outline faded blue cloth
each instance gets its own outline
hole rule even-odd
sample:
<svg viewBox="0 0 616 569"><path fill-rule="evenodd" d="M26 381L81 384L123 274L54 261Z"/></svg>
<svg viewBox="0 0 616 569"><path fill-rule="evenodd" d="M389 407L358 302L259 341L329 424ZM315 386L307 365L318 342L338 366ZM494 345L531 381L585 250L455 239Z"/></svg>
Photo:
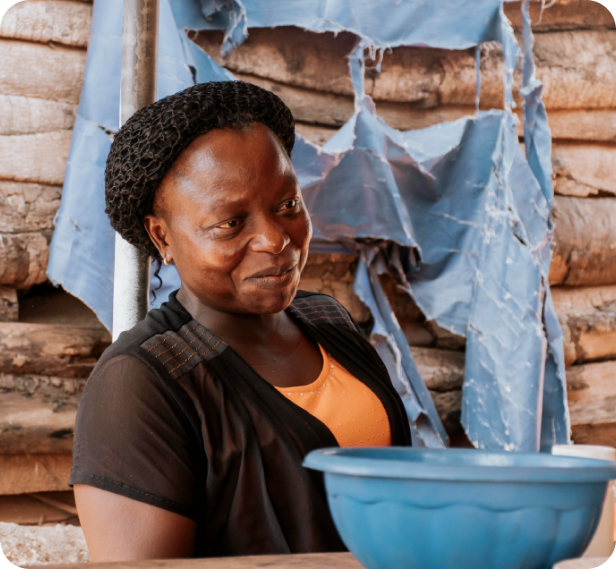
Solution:
<svg viewBox="0 0 616 569"><path fill-rule="evenodd" d="M313 249L326 251L344 247L360 255L354 290L375 316L372 341L382 357L405 404L416 445L446 446L447 436L377 276L385 272L392 274L430 320L468 339L461 420L470 439L477 447L532 451L569 440L562 340L547 281L552 239L550 137L540 84L534 75L530 26L524 28L524 118L526 157L518 146L511 85L514 69L522 55L499 0L370 1L310 0L300 3L265 0L160 0L158 97L169 95L197 82L225 80L231 77L188 39L184 29L225 29L222 51L228 51L245 39L249 28L294 25L314 31L352 31L361 41L349 61L356 97L356 114L320 149L298 136L292 159L314 224ZM122 0L96 2L84 85L51 252L48 277L91 306L105 325L111 327L114 236L104 212L104 166L112 134L118 127ZM417 131L398 132L380 119L363 89L363 53L406 44L463 50L490 40L502 43L505 62L505 110L487 112ZM180 282L173 267L162 268L163 284L153 305L159 304Z"/></svg>

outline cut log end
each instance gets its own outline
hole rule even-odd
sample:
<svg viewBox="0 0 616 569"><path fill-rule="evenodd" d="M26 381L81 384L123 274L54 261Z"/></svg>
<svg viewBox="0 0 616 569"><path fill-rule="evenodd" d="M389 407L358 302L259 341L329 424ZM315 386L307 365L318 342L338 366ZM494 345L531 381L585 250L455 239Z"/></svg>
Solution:
<svg viewBox="0 0 616 569"><path fill-rule="evenodd" d="M19 314L19 309L17 293L16 289L0 286L0 322L13 322L18 320Z"/></svg>

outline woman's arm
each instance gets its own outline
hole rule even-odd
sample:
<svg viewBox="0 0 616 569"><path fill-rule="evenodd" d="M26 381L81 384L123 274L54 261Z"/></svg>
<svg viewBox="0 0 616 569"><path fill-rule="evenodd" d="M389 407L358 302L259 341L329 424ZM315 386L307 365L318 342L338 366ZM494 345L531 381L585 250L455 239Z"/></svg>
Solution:
<svg viewBox="0 0 616 569"><path fill-rule="evenodd" d="M76 484L74 488L75 498L80 520L91 557L93 562L103 562L192 557L194 553L196 524L193 520L169 511L91 486Z"/></svg>

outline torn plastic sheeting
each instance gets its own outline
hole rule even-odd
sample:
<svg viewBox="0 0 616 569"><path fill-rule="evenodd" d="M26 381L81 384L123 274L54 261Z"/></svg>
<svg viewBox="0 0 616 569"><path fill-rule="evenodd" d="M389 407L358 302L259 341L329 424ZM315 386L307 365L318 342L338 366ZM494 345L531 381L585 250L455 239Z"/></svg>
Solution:
<svg viewBox="0 0 616 569"><path fill-rule="evenodd" d="M304 0L300 2L273 2L269 0L202 0L202 14L196 14L193 6L181 2L174 9L179 27L190 29L224 29L226 33L222 48L225 53L245 40L249 28L259 27L296 26L317 32L351 32L377 48L385 48L403 45L419 45L449 49L466 49L487 41L500 41L502 26L502 2L498 0L439 0L434 2L389 0L372 1L350 0Z"/></svg>
<svg viewBox="0 0 616 569"><path fill-rule="evenodd" d="M389 308L378 302L379 284L370 276L375 269L364 253L372 240L396 241L403 257L409 292L427 318L467 339L467 362L463 395L463 419L469 437L478 447L538 450L546 343L542 327L542 260L549 245L549 208L539 185L519 147L514 115L506 111L493 111L420 131L398 132L377 117L368 97L358 96L356 114L322 149L312 148L312 160L295 157L301 163L322 162L323 178L302 179L317 238L334 241L353 239L367 268L359 267L355 290L376 318L373 334L387 340L376 342L386 362L385 344L398 360L408 347L404 338L394 338L395 317ZM393 222L383 233L380 212L372 213L371 241L366 243L364 216L373 208L358 208L357 203L371 203L373 188L380 188L380 195L395 196L399 201L396 215L385 213ZM345 176L339 173L347 158L362 150L379 160L377 169L353 162L353 170ZM407 409L413 413L417 402L428 417L426 400L419 393L412 369L407 368L398 385L406 380L414 388ZM341 216L350 230L357 232L349 235L339 227ZM308 154L308 143L299 151ZM392 265L388 272L400 274Z"/></svg>
<svg viewBox="0 0 616 569"><path fill-rule="evenodd" d="M383 325L374 329L373 342L382 352L411 417L416 417L415 433L427 444L437 444L438 423L425 425L426 412L412 383L418 379L402 367L402 352L409 347L388 330L386 321L395 315L382 302L379 307L376 273L384 267L400 277L428 318L461 335L468 335L469 355L464 389L465 429L479 446L536 450L540 425L543 419L543 443L568 441L568 422L561 375L562 346L543 274L550 257L549 202L552 188L539 166L549 163L549 147L545 147L546 116L525 105L526 124L532 124L537 161L529 155L532 171L519 149L511 112L491 112L415 132L398 132L376 117L370 100L361 93L361 78L355 73L353 82L358 95L356 115L321 150L298 136L293 162L311 208L318 240L313 244L323 249L352 248L364 256L369 284L360 295ZM247 26L296 25L314 31L352 31L362 38L362 47L380 48L414 44L460 50L487 41L501 41L505 59L505 109L512 105L511 84L519 49L499 0L384 3L335 1L274 4L270 1L233 1L161 0L158 88L159 98L199 81L227 79L231 77L188 39L182 29L225 29L230 43L243 41ZM96 3L84 85L49 268L50 278L84 300L107 326L111 325L113 235L101 205L104 193L103 172L109 141L106 132L117 130L121 41L121 0ZM158 305L179 282L173 267L162 267L164 288L158 292ZM368 254L376 239L381 251L394 244L400 255L378 261ZM553 357L545 359L545 339L538 331L544 314ZM539 407L542 394L555 402L543 415ZM360 195L380 207L359 209ZM523 358L515 356L514 339L524 347ZM365 175L350 182L358 163ZM540 90L533 81L533 98L540 97ZM355 289L362 292L359 273ZM331 184L334 174L342 183ZM332 204L339 208L333 217Z"/></svg>
<svg viewBox="0 0 616 569"><path fill-rule="evenodd" d="M553 195L552 185L551 134L548 126L546 109L541 99L542 85L535 75L535 68L532 48L534 43L531 27L529 11L530 0L523 0L522 6L524 47L523 84L521 91L523 99L523 116L526 156L531 168L540 184L549 207L551 207ZM566 380L563 347L563 337L549 290L549 284L546 284L543 318L548 345L548 351L545 363L544 385L542 407L541 449L548 449L556 441L569 442L570 420L567 403ZM547 283L551 252L544 248L542 263L542 276ZM550 241L553 234L552 221L548 219Z"/></svg>

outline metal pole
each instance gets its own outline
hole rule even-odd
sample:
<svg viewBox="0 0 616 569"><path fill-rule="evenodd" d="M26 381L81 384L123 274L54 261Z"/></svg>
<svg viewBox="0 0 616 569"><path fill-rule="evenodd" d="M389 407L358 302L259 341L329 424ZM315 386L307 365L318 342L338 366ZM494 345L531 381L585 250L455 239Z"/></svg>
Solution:
<svg viewBox="0 0 616 569"><path fill-rule="evenodd" d="M124 13L122 47L121 91L120 98L120 126L138 110L156 101L156 74L158 27L158 0L124 0ZM113 340L117 338L121 332L129 329L146 316L149 306L150 270L150 258L116 234L115 245L113 319Z"/></svg>

